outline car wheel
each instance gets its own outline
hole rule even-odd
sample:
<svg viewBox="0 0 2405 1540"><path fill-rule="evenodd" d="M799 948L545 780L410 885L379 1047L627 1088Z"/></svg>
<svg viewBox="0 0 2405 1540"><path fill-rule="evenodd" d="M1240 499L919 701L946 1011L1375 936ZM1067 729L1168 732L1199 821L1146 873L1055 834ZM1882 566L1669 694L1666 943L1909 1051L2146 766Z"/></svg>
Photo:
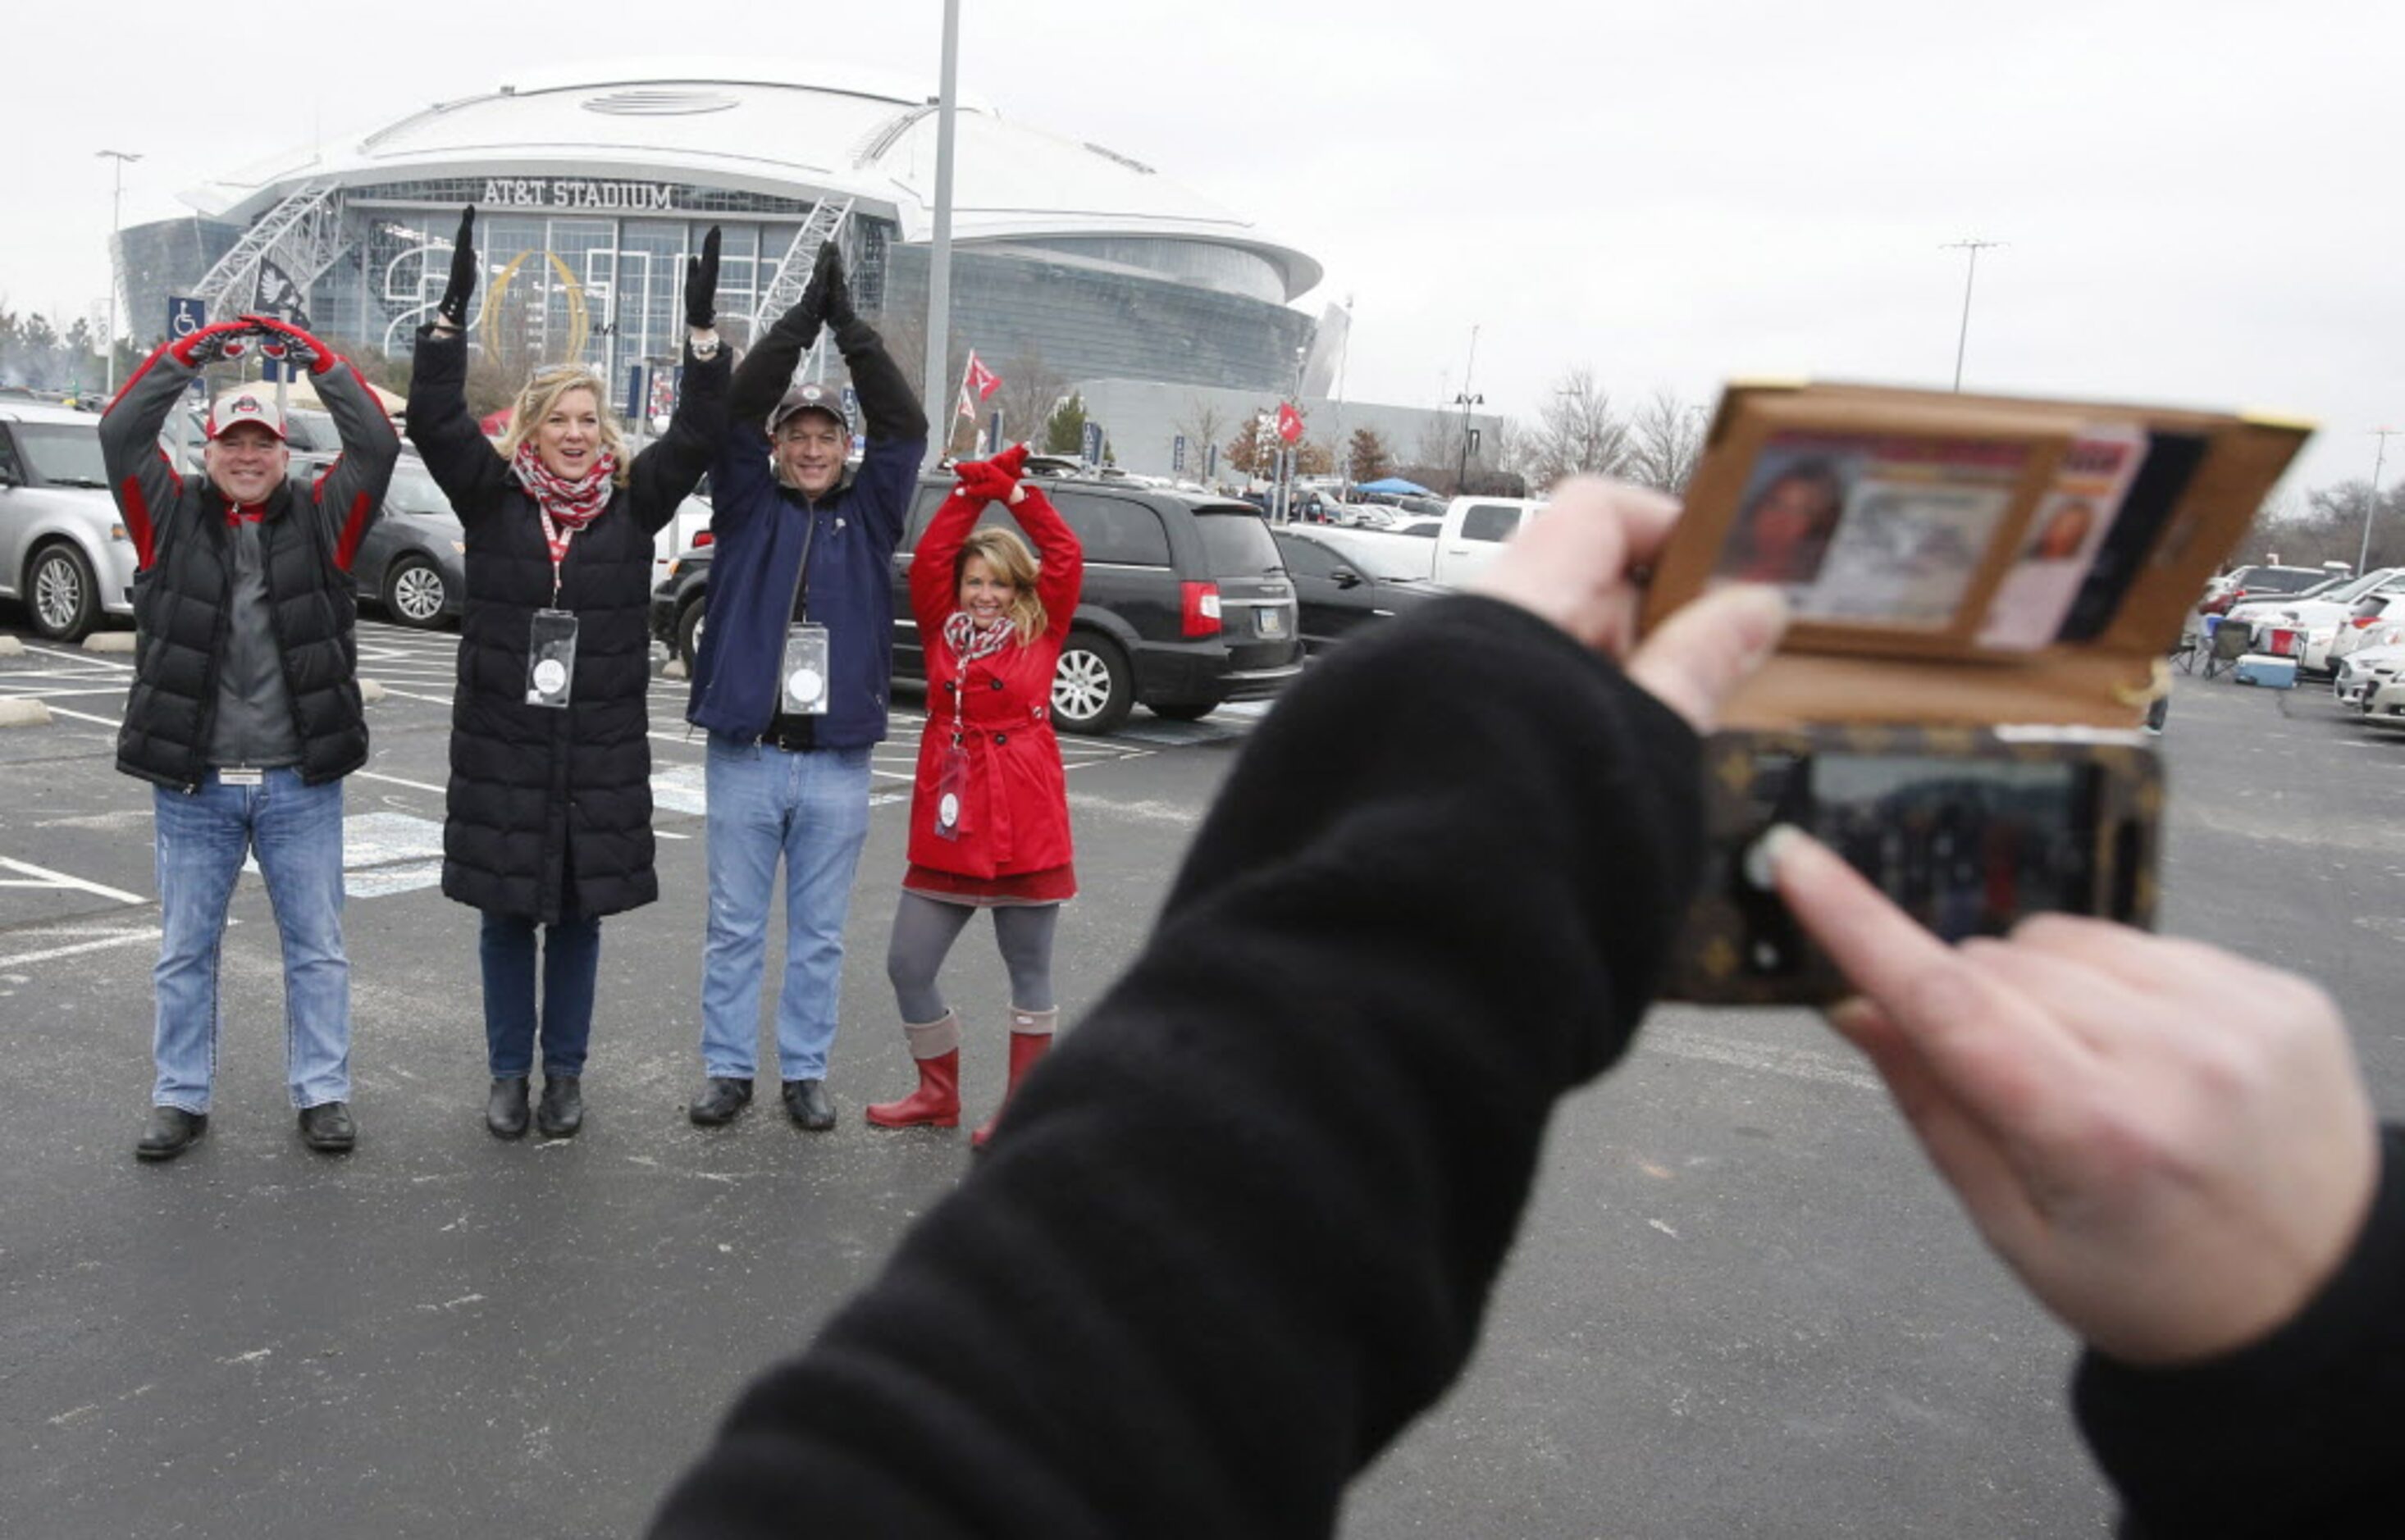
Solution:
<svg viewBox="0 0 2405 1540"><path fill-rule="evenodd" d="M703 598L697 597L685 605L680 613L676 628L676 654L682 662L689 673L694 666L704 627L706 604Z"/></svg>
<svg viewBox="0 0 2405 1540"><path fill-rule="evenodd" d="M91 631L99 619L100 602L92 568L79 549L68 543L53 543L37 552L27 573L25 589L32 625L38 634L49 640L78 641Z"/></svg>
<svg viewBox="0 0 2405 1540"><path fill-rule="evenodd" d="M407 626L424 629L440 626L447 598L446 585L439 567L420 557L405 556L393 562L386 576L382 596L386 609L392 619Z"/></svg>
<svg viewBox="0 0 2405 1540"><path fill-rule="evenodd" d="M1131 668L1121 649L1107 637L1090 631L1072 631L1060 655L1051 691L1054 719L1062 729L1072 732L1097 735L1114 731L1125 721L1134 705Z"/></svg>
<svg viewBox="0 0 2405 1540"><path fill-rule="evenodd" d="M1157 716L1182 721L1198 721L1217 709L1221 702L1214 701L1169 701L1151 703L1148 708Z"/></svg>

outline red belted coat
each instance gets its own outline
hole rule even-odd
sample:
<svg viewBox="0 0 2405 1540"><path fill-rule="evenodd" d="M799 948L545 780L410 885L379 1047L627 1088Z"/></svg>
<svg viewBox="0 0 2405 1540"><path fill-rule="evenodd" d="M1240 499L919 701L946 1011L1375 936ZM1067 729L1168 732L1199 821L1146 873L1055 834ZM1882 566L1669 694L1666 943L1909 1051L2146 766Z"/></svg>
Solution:
<svg viewBox="0 0 2405 1540"><path fill-rule="evenodd" d="M1046 613L1046 630L1031 643L1013 642L963 666L944 635L946 623L959 609L956 560L986 504L956 489L938 510L916 546L909 575L911 601L926 659L928 713L918 764L907 854L912 865L972 879L992 879L1068 867L1073 852L1062 764L1051 718L1050 694L1055 667L1081 591L1083 558L1077 539L1040 488L1022 483L1022 497L1009 507L1041 561L1037 593ZM935 832L943 768L956 739L965 758L956 838Z"/></svg>

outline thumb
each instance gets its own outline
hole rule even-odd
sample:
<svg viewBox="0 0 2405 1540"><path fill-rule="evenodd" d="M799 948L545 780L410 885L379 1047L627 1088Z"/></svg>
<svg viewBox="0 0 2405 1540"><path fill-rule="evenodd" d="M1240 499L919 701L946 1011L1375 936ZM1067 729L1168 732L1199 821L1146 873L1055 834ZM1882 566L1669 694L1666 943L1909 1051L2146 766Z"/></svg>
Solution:
<svg viewBox="0 0 2405 1540"><path fill-rule="evenodd" d="M1726 697L1772 653L1790 619L1785 599L1777 589L1759 585L1740 585L1719 590L1673 612L1630 656L1625 670L1634 681L1687 720L1699 734L1711 731Z"/></svg>

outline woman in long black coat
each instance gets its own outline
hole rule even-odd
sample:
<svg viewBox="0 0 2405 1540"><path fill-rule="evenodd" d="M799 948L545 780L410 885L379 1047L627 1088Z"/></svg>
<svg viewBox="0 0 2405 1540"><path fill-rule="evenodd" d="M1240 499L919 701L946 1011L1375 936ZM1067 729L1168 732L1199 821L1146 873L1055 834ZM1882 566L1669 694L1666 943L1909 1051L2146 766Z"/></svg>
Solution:
<svg viewBox="0 0 2405 1540"><path fill-rule="evenodd" d="M457 666L442 884L445 895L483 911L480 959L491 1077L486 1126L502 1139L525 1133L533 1055L539 1034L545 1082L534 1122L550 1138L577 1132L598 961L600 918L655 900L646 699L651 667L647 613L654 538L696 485L723 437L728 361L711 327L719 234L713 228L686 273L687 340L682 399L666 437L628 459L601 380L580 364L538 372L521 392L498 455L465 405L467 311L476 280L472 208L464 217L439 318L418 333L407 431L465 527L467 605ZM536 927L542 927L542 1008L537 1030Z"/></svg>

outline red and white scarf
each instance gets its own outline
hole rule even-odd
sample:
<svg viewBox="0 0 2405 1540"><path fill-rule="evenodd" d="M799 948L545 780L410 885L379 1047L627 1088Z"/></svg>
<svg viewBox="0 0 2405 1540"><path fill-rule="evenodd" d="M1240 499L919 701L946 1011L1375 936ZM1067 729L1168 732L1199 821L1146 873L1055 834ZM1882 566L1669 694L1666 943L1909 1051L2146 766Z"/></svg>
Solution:
<svg viewBox="0 0 2405 1540"><path fill-rule="evenodd" d="M999 652L1014 638L1015 626L1007 615L982 625L964 610L955 610L946 621L943 631L944 638L954 653L963 673L972 663Z"/></svg>
<svg viewBox="0 0 2405 1540"><path fill-rule="evenodd" d="M571 480L558 475L543 464L534 444L530 439L520 443L512 463L512 469L551 521L570 531L584 528L606 509L614 490L613 480L616 469L614 456L604 451L583 477Z"/></svg>

